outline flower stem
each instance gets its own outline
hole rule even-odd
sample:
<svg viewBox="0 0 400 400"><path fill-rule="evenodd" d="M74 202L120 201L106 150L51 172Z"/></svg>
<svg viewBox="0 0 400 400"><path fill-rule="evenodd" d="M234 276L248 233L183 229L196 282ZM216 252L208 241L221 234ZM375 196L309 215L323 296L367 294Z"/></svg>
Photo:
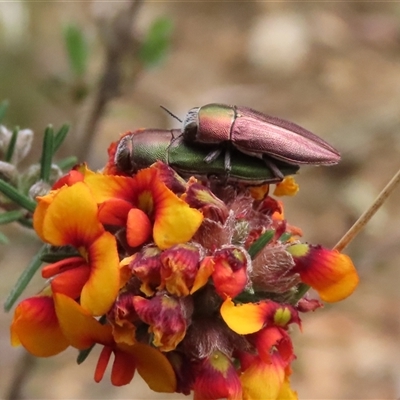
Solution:
<svg viewBox="0 0 400 400"><path fill-rule="evenodd" d="M386 200L395 188L400 182L400 170L399 170L380 193L374 202L359 218L354 224L347 232L339 241L333 248L339 251L339 252L343 251L358 234L382 205Z"/></svg>

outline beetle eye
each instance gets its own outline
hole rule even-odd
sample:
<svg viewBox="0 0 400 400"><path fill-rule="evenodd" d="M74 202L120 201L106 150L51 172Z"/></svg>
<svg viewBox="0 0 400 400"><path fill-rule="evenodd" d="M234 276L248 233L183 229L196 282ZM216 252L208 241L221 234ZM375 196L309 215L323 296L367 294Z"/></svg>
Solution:
<svg viewBox="0 0 400 400"><path fill-rule="evenodd" d="M117 168L122 172L131 172L133 167L132 162L131 156L132 150L132 146L131 135L127 135L120 140L118 144L114 159L114 162Z"/></svg>
<svg viewBox="0 0 400 400"><path fill-rule="evenodd" d="M194 140L196 137L198 125L198 113L200 108L198 106L197 108L193 108L187 113L183 122L183 136L189 140Z"/></svg>

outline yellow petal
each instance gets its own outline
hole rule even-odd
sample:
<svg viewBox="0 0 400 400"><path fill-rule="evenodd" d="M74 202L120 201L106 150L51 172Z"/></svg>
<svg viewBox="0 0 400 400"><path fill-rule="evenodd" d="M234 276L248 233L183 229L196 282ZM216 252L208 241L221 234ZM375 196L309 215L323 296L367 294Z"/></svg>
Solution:
<svg viewBox="0 0 400 400"><path fill-rule="evenodd" d="M264 326L266 313L269 307L266 303L260 303L256 304L250 303L239 305L235 305L231 299L227 298L221 306L220 312L224 320L230 328L237 333L242 334L250 334L259 331Z"/></svg>
<svg viewBox="0 0 400 400"><path fill-rule="evenodd" d="M51 199L47 196L39 199L38 215L34 215L35 227L38 233L45 241L58 246L70 244L76 247L87 245L97 238L105 230L97 218L97 205L93 198L89 189L84 183L79 182L71 186L64 186L56 192L47 208L39 206L42 201L46 203Z"/></svg>
<svg viewBox="0 0 400 400"><path fill-rule="evenodd" d="M55 307L58 319L63 333L68 339L72 346L82 350L87 348L96 343L101 343L107 345L109 345L113 343L111 326L101 324L77 303L72 299L60 293L54 293L54 299Z"/></svg>
<svg viewBox="0 0 400 400"><path fill-rule="evenodd" d="M90 276L83 288L80 299L82 307L89 311L93 315L100 316L107 312L111 307L117 296L120 285L120 275L119 260L115 238L110 232L104 232L88 249L88 253L89 263L91 270Z"/></svg>

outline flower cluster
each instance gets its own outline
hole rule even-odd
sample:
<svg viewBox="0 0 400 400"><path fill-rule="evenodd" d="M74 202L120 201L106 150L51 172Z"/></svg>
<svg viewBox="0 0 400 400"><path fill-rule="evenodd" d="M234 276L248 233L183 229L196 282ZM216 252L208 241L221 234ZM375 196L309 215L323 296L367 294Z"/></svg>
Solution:
<svg viewBox="0 0 400 400"><path fill-rule="evenodd" d="M95 381L101 380L113 354L111 381L116 386L128 384L137 370L153 391L164 392L194 393L194 399L297 399L290 385L291 363L295 357L289 333L292 325L301 326L300 313L316 309L322 305L319 301L304 296L304 288L313 287L326 302L339 301L351 294L359 281L350 257L336 251L300 242L301 230L286 223L281 202L268 194L269 187L250 188L238 185L208 185L193 178L186 181L167 165L160 162L131 175L119 170L114 163L115 143L109 148L110 160L101 173L91 171L84 165L77 166L58 181L47 195L39 197L33 220L36 234L56 252L63 252L61 259L42 268L42 276L49 281L41 293L23 301L17 306L11 328L12 345L22 345L35 356L45 357L57 354L71 346L83 351L96 344L103 346L95 373ZM276 185L275 196L298 191L292 177Z"/></svg>

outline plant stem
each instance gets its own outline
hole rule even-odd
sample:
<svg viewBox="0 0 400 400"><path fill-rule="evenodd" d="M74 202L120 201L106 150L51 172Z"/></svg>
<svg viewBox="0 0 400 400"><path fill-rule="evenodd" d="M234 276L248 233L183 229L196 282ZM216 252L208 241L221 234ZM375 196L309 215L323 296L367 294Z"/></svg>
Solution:
<svg viewBox="0 0 400 400"><path fill-rule="evenodd" d="M383 204L392 192L400 182L400 170L399 170L380 193L374 202L359 218L354 224L347 232L339 241L333 248L340 252L344 250L350 243L359 233Z"/></svg>

